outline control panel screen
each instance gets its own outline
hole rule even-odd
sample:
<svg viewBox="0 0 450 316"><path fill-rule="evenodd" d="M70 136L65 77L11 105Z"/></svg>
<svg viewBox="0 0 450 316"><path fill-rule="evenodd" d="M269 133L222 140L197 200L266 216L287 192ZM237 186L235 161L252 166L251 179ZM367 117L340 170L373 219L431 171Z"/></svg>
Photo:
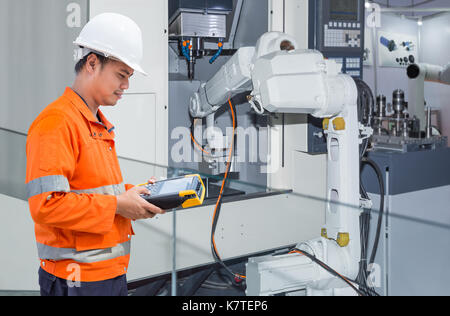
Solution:
<svg viewBox="0 0 450 316"><path fill-rule="evenodd" d="M181 191L184 191L188 189L192 186L192 183L194 178L181 178L183 179L179 179L168 181L162 182L162 187L160 191L159 192L160 195L166 194L177 193Z"/></svg>
<svg viewBox="0 0 450 316"><path fill-rule="evenodd" d="M358 8L359 10L358 4L359 0L330 0L330 20L339 21L358 21Z"/></svg>

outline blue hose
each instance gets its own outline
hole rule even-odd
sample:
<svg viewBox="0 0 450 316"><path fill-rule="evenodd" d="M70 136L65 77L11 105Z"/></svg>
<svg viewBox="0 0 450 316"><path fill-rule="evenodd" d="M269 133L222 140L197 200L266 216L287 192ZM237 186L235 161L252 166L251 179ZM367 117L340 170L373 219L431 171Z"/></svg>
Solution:
<svg viewBox="0 0 450 316"><path fill-rule="evenodd" d="M187 46L183 46L182 44L182 52L185 57L186 58L189 63L190 61L190 57L189 50Z"/></svg>
<svg viewBox="0 0 450 316"><path fill-rule="evenodd" d="M221 54L223 50L223 46L220 46L218 50L214 56L210 59L209 63L212 64L216 61L216 60Z"/></svg>

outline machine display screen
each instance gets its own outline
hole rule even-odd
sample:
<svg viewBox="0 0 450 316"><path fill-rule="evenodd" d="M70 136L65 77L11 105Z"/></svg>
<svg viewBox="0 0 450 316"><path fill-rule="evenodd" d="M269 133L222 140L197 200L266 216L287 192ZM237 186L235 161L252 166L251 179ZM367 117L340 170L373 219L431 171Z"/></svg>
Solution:
<svg viewBox="0 0 450 316"><path fill-rule="evenodd" d="M358 4L359 0L330 0L330 20L337 21L358 21L358 8L359 10Z"/></svg>
<svg viewBox="0 0 450 316"><path fill-rule="evenodd" d="M194 178L181 178L183 179L178 179L162 182L162 186L159 192L160 195L165 194L178 193L178 192L187 190L192 188L192 185Z"/></svg>

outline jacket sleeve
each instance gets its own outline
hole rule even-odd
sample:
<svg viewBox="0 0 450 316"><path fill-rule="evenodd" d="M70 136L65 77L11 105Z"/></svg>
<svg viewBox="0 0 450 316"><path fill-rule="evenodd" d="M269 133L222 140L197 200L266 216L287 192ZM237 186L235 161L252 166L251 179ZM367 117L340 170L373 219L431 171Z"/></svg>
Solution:
<svg viewBox="0 0 450 316"><path fill-rule="evenodd" d="M71 193L70 180L74 173L78 150L76 138L67 121L62 114L54 114L43 119L30 131L27 141L27 173L26 177L28 201L32 218L37 224L75 231L96 234L105 234L112 230L117 207L117 200L115 196L111 196L91 194L81 194Z"/></svg>

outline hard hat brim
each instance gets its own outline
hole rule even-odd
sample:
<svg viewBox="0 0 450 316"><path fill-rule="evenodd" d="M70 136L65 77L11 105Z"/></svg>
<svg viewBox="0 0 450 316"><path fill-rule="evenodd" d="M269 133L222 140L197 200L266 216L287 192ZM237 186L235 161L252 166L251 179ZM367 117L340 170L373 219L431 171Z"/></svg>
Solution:
<svg viewBox="0 0 450 316"><path fill-rule="evenodd" d="M143 70L141 66L135 63L130 62L124 58L115 54L113 54L105 50L100 49L84 43L78 39L72 43L77 46L87 48L104 56L108 58L113 58L117 60L122 62L134 70L140 73L145 76L148 76L148 73Z"/></svg>

